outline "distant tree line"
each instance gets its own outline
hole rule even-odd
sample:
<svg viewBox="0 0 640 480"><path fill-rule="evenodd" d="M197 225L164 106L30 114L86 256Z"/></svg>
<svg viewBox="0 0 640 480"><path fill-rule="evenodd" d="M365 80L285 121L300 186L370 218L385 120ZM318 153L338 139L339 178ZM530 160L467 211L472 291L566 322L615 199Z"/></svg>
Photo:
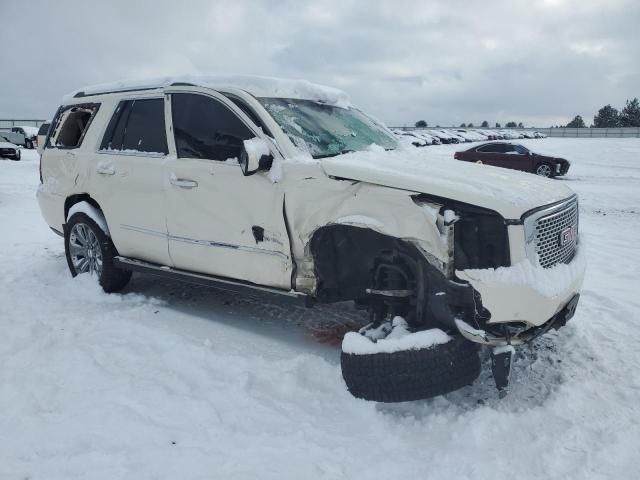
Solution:
<svg viewBox="0 0 640 480"><path fill-rule="evenodd" d="M609 104L602 107L594 117L593 123L592 127L599 128L634 127L640 127L640 103L637 97L630 101L627 100L624 108L620 111L613 107ZM586 124L580 115L576 115L573 120L568 123L565 127L574 128L586 128Z"/></svg>
<svg viewBox="0 0 640 480"><path fill-rule="evenodd" d="M594 117L592 127L601 128L632 127L640 127L640 102L637 97L632 100L626 100L625 106L619 111L609 104L602 107ZM586 128L587 126L584 120L580 115L577 115L565 126L569 128ZM525 128L522 122L517 123L512 121L505 123L505 128ZM414 124L419 128L425 128L429 126L425 120L420 120ZM474 128L474 123L462 123L459 128ZM489 122L485 120L480 125L481 128L489 128ZM501 123L495 123L495 128L502 128Z"/></svg>
<svg viewBox="0 0 640 480"><path fill-rule="evenodd" d="M522 122L517 123L512 121L505 124L506 128L525 128ZM428 123L424 120L420 120L415 123L415 127L420 128L424 128L428 127ZM471 123L461 123L459 128L475 128L474 124L470 122ZM489 128L489 122L485 120L481 123L480 128ZM500 123L495 122L495 128L502 128ZM438 129L441 126L437 125Z"/></svg>

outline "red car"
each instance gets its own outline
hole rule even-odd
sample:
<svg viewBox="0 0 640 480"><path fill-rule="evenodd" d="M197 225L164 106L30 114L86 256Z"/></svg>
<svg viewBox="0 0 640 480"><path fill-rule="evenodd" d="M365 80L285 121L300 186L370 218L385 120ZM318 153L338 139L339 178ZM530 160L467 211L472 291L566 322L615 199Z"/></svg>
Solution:
<svg viewBox="0 0 640 480"><path fill-rule="evenodd" d="M468 150L454 153L454 158L459 160L473 162L529 172L546 177L552 177L564 175L569 171L570 163L567 159L545 156L532 152L522 145L503 142L492 142L473 147Z"/></svg>

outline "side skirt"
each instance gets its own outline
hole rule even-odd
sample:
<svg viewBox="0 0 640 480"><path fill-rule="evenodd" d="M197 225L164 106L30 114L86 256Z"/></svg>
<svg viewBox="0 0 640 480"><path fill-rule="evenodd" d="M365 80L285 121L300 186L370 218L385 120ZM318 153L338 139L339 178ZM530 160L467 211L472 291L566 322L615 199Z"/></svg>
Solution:
<svg viewBox="0 0 640 480"><path fill-rule="evenodd" d="M285 290L257 285L252 283L221 277L196 273L156 264L117 255L114 259L115 266L120 269L144 273L189 283L207 286L227 291L239 293L257 293L257 292L277 295L294 303L309 306L313 305L310 296L290 290Z"/></svg>

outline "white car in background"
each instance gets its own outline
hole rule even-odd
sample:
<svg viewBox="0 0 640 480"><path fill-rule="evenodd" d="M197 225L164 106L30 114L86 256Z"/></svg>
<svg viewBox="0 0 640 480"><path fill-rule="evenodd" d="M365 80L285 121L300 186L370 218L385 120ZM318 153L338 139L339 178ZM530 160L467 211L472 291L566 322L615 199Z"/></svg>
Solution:
<svg viewBox="0 0 640 480"><path fill-rule="evenodd" d="M424 138L415 134L411 131L397 130L391 130L398 138L401 144L408 146L421 147L428 146L429 142Z"/></svg>
<svg viewBox="0 0 640 480"><path fill-rule="evenodd" d="M353 396L383 402L408 401L439 395L473 383L481 371L478 344L494 346L494 376L498 389L507 386L514 349L553 328L561 328L574 314L584 273L584 256L578 241L578 204L576 195L564 184L530 175L445 159L427 158L420 149L400 149L396 138L387 128L353 106L344 92L302 81L255 77L185 77L84 88L66 97L56 115L41 160L41 184L36 195L44 218L51 229L63 236L67 263L72 275L93 275L107 293L120 290L128 283L133 271L231 290L268 292L305 305L350 301L369 311L371 323L344 337L341 357L342 375Z"/></svg>
<svg viewBox="0 0 640 480"><path fill-rule="evenodd" d="M21 152L20 147L10 142L4 141L4 137L0 133L0 158L7 159L15 160L17 161L21 159Z"/></svg>
<svg viewBox="0 0 640 480"><path fill-rule="evenodd" d="M36 147L37 143L38 127L32 126L14 126L10 128L12 132L20 134L24 136L24 143L21 145L28 149L33 149Z"/></svg>

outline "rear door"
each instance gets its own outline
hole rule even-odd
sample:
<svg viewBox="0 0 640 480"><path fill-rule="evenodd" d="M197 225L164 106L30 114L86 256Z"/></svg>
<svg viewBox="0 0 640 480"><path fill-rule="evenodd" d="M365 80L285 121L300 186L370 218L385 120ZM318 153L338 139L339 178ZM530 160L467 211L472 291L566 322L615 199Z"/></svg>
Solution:
<svg viewBox="0 0 640 480"><path fill-rule="evenodd" d="M485 164L497 166L502 166L503 160L503 144L496 143L492 143L476 148L472 156L472 161Z"/></svg>
<svg viewBox="0 0 640 480"><path fill-rule="evenodd" d="M168 152L165 121L165 96L156 97L148 96L140 98L124 99L117 104L99 146L92 174L92 194L102 207L115 245L121 255L170 266L168 250L164 172Z"/></svg>

